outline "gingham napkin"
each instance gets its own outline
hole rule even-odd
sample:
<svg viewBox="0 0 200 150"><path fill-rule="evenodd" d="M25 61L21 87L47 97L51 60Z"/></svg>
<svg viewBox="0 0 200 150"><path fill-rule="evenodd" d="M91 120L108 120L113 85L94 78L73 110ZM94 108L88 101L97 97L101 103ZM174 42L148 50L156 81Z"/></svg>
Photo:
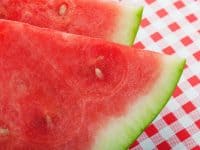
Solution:
<svg viewBox="0 0 200 150"><path fill-rule="evenodd" d="M189 149L196 150L200 150L200 0L151 0L139 1L137 1L145 6L142 23L136 40L135 47L152 50L171 55L177 55L181 57L185 57L187 60L183 75L171 99L159 116L154 121L145 131L132 146L131 150L138 150L143 149L148 150L153 149L166 150L170 149L181 150Z"/></svg>

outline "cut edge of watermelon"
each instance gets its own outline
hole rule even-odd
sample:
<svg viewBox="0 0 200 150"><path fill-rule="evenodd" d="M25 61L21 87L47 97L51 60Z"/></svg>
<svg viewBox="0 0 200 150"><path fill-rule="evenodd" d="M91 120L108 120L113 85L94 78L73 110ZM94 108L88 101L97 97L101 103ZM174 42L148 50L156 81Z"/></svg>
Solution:
<svg viewBox="0 0 200 150"><path fill-rule="evenodd" d="M114 42L126 45L132 46L136 37L142 19L143 11L144 7L143 6L139 6L133 7L124 6L122 16L121 16L117 26L114 33L111 38ZM126 29L127 30L122 30L122 29Z"/></svg>
<svg viewBox="0 0 200 150"><path fill-rule="evenodd" d="M179 58L172 56L161 56L164 57L161 61L163 62L161 75L152 88L152 90L145 95L139 98L137 103L135 103L128 109L128 113L122 117L118 118L114 118L110 120L106 127L102 128L96 135L94 143L92 147L93 150L103 150L101 149L108 150L114 149L121 150L128 149L131 144L136 140L147 127L157 116L163 108L167 103L171 96L181 76L186 60L181 58Z"/></svg>

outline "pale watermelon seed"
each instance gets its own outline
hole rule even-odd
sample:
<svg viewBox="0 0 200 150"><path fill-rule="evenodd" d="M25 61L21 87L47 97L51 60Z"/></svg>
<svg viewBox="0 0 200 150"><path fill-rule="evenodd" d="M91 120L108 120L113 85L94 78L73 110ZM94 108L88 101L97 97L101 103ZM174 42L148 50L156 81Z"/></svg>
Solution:
<svg viewBox="0 0 200 150"><path fill-rule="evenodd" d="M103 60L104 58L104 56L101 56L97 57L97 60Z"/></svg>
<svg viewBox="0 0 200 150"><path fill-rule="evenodd" d="M100 79L103 79L104 77L103 73L102 72L99 68L95 68L95 72L96 76Z"/></svg>
<svg viewBox="0 0 200 150"><path fill-rule="evenodd" d="M9 135L9 129L5 128L0 128L0 136L5 136Z"/></svg>
<svg viewBox="0 0 200 150"><path fill-rule="evenodd" d="M62 4L59 9L59 15L64 16L66 14L67 10L67 5L66 4Z"/></svg>
<svg viewBox="0 0 200 150"><path fill-rule="evenodd" d="M52 124L52 120L50 116L48 115L46 115L46 122L48 127L50 127Z"/></svg>

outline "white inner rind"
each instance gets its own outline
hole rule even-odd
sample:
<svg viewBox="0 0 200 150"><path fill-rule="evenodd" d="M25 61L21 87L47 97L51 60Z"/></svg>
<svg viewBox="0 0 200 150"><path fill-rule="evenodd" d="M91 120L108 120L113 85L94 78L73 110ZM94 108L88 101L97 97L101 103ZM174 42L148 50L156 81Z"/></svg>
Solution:
<svg viewBox="0 0 200 150"><path fill-rule="evenodd" d="M152 121L158 114L165 105L169 99L181 75L185 62L185 60L176 57L168 56L163 56L162 63L163 61L162 67L162 71L160 76L155 83L152 89L145 95L139 97L134 104L129 107L127 112L125 115L118 118L111 118L107 124L107 125L101 128L96 135L94 143L92 145L92 150L123 150L127 149L132 143L143 131Z"/></svg>
<svg viewBox="0 0 200 150"><path fill-rule="evenodd" d="M119 17L118 22L115 29L114 33L111 38L113 42L114 42L126 45L132 45L138 31L142 16L143 8L142 6L133 7L131 6L127 6L123 5L122 9L122 13Z"/></svg>

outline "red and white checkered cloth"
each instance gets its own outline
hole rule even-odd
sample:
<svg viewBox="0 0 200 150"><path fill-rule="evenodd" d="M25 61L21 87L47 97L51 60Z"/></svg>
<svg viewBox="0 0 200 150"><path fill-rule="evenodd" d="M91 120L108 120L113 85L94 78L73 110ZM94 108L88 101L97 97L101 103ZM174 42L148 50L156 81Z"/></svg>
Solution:
<svg viewBox="0 0 200 150"><path fill-rule="evenodd" d="M153 149L166 150L170 149L181 150L189 149L196 150L200 150L200 0L147 0L143 1L139 0L137 2L141 3L145 6L142 24L137 37L135 45L137 47L157 51L171 55L178 55L187 59L187 63L182 77L170 101L161 113L132 146L131 150L138 150L142 149L149 150Z"/></svg>

